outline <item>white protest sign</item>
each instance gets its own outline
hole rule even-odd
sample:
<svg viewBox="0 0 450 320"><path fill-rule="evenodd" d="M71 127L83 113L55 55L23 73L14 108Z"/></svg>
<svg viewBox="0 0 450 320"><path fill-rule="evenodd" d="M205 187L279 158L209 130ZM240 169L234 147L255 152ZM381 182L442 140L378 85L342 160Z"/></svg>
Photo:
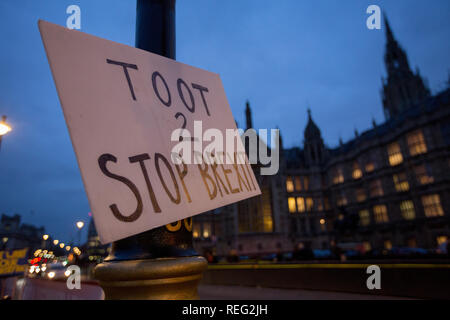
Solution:
<svg viewBox="0 0 450 320"><path fill-rule="evenodd" d="M243 147L240 138L234 140L237 145L222 156L229 160L234 158L242 161L217 162L220 150L213 151L209 161L204 161L202 152L212 143L204 140L214 140L209 133L219 131L225 138L227 129L236 130L236 125L230 109L220 77L216 74L192 67L149 52L103 39L39 20L39 27L60 100L100 239L105 244L189 217L222 206L261 194L259 187L247 158L242 153ZM178 128L186 128L194 137L174 141L172 134ZM183 162L173 156L173 149L177 144L187 146L182 150ZM184 158L195 153L197 162L189 162Z"/></svg>

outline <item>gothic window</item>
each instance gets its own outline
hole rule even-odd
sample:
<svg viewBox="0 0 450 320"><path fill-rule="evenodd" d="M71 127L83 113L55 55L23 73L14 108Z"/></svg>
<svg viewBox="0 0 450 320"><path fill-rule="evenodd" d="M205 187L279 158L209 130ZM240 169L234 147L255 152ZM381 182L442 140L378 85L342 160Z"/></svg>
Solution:
<svg viewBox="0 0 450 320"><path fill-rule="evenodd" d="M356 180L361 178L362 176L362 170L361 170L359 165L358 162L354 162L353 165L352 177Z"/></svg>
<svg viewBox="0 0 450 320"><path fill-rule="evenodd" d="M366 194L366 190L365 192L364 188L360 188L356 189L355 193L356 201L359 202L363 202L365 201L367 197Z"/></svg>
<svg viewBox="0 0 450 320"><path fill-rule="evenodd" d="M410 155L414 156L425 153L427 152L427 148L426 144L422 130L419 129L407 135L407 141L409 149Z"/></svg>
<svg viewBox="0 0 450 320"><path fill-rule="evenodd" d="M347 205L347 199L344 194L342 194L337 198L337 202L336 203L338 207L344 206Z"/></svg>
<svg viewBox="0 0 450 320"><path fill-rule="evenodd" d="M403 162L403 157L401 152L400 145L396 142L389 144L387 149L388 149L389 164L392 166L395 166Z"/></svg>
<svg viewBox="0 0 450 320"><path fill-rule="evenodd" d="M297 197L297 211L300 212L305 212L305 199L302 197Z"/></svg>
<svg viewBox="0 0 450 320"><path fill-rule="evenodd" d="M430 195L424 196L422 198L422 204L424 208L425 215L428 217L432 217L443 216L444 214L441 204L440 200L440 196L437 194L432 194L434 195Z"/></svg>
<svg viewBox="0 0 450 320"><path fill-rule="evenodd" d="M386 206L384 205L375 205L373 209L375 222L378 223L385 223L389 222L389 219Z"/></svg>
<svg viewBox="0 0 450 320"><path fill-rule="evenodd" d="M296 200L295 197L289 197L288 200L288 205L289 211L290 213L294 213L297 212L296 204Z"/></svg>
<svg viewBox="0 0 450 320"><path fill-rule="evenodd" d="M288 178L287 176L286 183L286 188L287 192L293 192L294 190L294 186L293 179L290 175Z"/></svg>
<svg viewBox="0 0 450 320"><path fill-rule="evenodd" d="M332 180L333 184L337 184L342 183L344 182L344 178L343 171L341 167L338 167L334 169L334 174L332 178Z"/></svg>
<svg viewBox="0 0 450 320"><path fill-rule="evenodd" d="M383 196L384 192L383 191L382 185L380 180L372 180L369 185L370 193L370 197L374 198L377 197Z"/></svg>
<svg viewBox="0 0 450 320"><path fill-rule="evenodd" d="M370 223L370 215L369 210L366 209L364 210L359 211L359 222L361 226L368 226Z"/></svg>
<svg viewBox="0 0 450 320"><path fill-rule="evenodd" d="M365 166L365 171L368 173L372 172L376 169L375 168L374 162L370 161L371 162L367 162Z"/></svg>
<svg viewBox="0 0 450 320"><path fill-rule="evenodd" d="M301 191L302 189L301 180L300 176L296 176L295 179L295 190L297 191Z"/></svg>
<svg viewBox="0 0 450 320"><path fill-rule="evenodd" d="M404 173L395 174L393 175L393 179L396 191L399 192L404 192L409 190L409 184L407 178L406 173L402 172Z"/></svg>
<svg viewBox="0 0 450 320"><path fill-rule="evenodd" d="M400 204L400 208L402 216L405 220L411 220L415 219L415 210L413 202L410 200L405 200L407 201L402 201Z"/></svg>
<svg viewBox="0 0 450 320"><path fill-rule="evenodd" d="M305 198L301 197L289 197L288 200L288 204L289 212L292 213L301 212L305 212L306 210L305 202ZM307 198L309 199L313 200L311 198Z"/></svg>
<svg viewBox="0 0 450 320"><path fill-rule="evenodd" d="M303 184L304 190L309 190L309 177L307 176L303 176Z"/></svg>
<svg viewBox="0 0 450 320"><path fill-rule="evenodd" d="M312 198L311 197L307 197L306 200L306 210L308 211L312 211L314 206L314 203Z"/></svg>
<svg viewBox="0 0 450 320"><path fill-rule="evenodd" d="M423 164L415 167L414 166L414 171L416 178L417 182L422 185L423 185L435 182L433 177L430 173L429 167L427 165Z"/></svg>

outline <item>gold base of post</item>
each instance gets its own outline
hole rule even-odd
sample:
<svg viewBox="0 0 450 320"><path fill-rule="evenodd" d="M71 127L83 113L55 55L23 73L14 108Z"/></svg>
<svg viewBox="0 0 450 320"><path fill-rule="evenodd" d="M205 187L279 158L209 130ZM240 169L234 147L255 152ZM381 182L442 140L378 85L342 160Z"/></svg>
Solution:
<svg viewBox="0 0 450 320"><path fill-rule="evenodd" d="M181 300L198 299L197 288L203 272L207 266L207 261L202 257L197 256L193 257L182 257L139 260L121 261L112 261L99 264L94 271L95 277L99 282L105 293L105 299L110 300L124 300L128 299L137 300Z"/></svg>

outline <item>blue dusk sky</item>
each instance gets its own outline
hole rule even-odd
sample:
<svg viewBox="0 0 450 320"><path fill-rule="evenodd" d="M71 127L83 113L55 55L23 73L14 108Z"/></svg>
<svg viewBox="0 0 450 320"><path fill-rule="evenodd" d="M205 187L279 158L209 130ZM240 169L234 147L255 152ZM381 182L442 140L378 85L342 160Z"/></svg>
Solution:
<svg viewBox="0 0 450 320"><path fill-rule="evenodd" d="M383 59L385 42L384 30L368 30L366 26L366 8L373 3L379 5L387 14L395 36L408 55L411 67L418 66L433 93L445 89L450 65L450 2L446 0L337 1L327 0L247 0L243 1L233 0L177 0L176 15L177 61L209 70L220 74L235 118L242 127L245 123L244 112L246 99L250 101L253 112L253 123L256 128L281 128L285 147L302 146L307 117L307 107L311 108L313 118L321 129L326 144L330 147L338 146L339 136L345 141L353 138L355 128L360 132L369 129L373 118L379 123L384 121L380 95L381 79L385 74ZM81 31L128 45L134 45L136 1L120 0L1 0L0 5L1 70L0 75L0 115L5 114L14 130L4 137L0 152L0 213L21 214L23 222L44 226L50 235L66 242L76 238L75 220L89 221L89 206L37 25L38 18L62 25L66 25L66 8L73 3L81 7Z"/></svg>

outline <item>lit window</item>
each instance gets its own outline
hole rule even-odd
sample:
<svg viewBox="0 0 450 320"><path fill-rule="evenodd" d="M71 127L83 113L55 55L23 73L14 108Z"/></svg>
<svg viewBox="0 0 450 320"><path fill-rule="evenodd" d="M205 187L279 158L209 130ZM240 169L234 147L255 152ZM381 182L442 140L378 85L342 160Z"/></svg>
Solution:
<svg viewBox="0 0 450 320"><path fill-rule="evenodd" d="M389 218L387 213L387 209L385 205L375 205L373 209L375 222L378 223L385 223L389 222Z"/></svg>
<svg viewBox="0 0 450 320"><path fill-rule="evenodd" d="M392 248L392 244L391 240L385 240L384 243L384 248L387 250L391 250Z"/></svg>
<svg viewBox="0 0 450 320"><path fill-rule="evenodd" d="M445 236L440 236L436 237L436 241L438 246L443 245L441 244L447 243L448 239L448 237L444 235Z"/></svg>
<svg viewBox="0 0 450 320"><path fill-rule="evenodd" d="M414 167L414 172L418 183L422 185L423 185L435 182L433 177L429 172L428 167L424 164Z"/></svg>
<svg viewBox="0 0 450 320"><path fill-rule="evenodd" d="M369 185L369 190L371 198L383 196L383 190L382 185L380 180L372 180Z"/></svg>
<svg viewBox="0 0 450 320"><path fill-rule="evenodd" d="M312 198L308 197L307 199L306 197L306 210L308 211L312 211L313 209L314 203Z"/></svg>
<svg viewBox="0 0 450 320"><path fill-rule="evenodd" d="M294 197L290 197L288 198L288 202L289 212L291 213L295 213L297 211L296 208L296 199Z"/></svg>
<svg viewBox="0 0 450 320"><path fill-rule="evenodd" d="M337 202L337 206L339 207L347 205L348 201L347 203L347 198L343 195L342 195L338 197Z"/></svg>
<svg viewBox="0 0 450 320"><path fill-rule="evenodd" d="M305 212L305 201L303 197L297 197L297 208L298 212Z"/></svg>
<svg viewBox="0 0 450 320"><path fill-rule="evenodd" d="M333 184L337 184L345 182L344 181L343 171L342 168L339 167L335 169L335 171L334 175L332 179Z"/></svg>
<svg viewBox="0 0 450 320"><path fill-rule="evenodd" d="M403 157L400 148L399 144L396 142L389 144L388 147L388 151L389 163L391 166L395 166L403 162Z"/></svg>
<svg viewBox="0 0 450 320"><path fill-rule="evenodd" d="M203 238L209 238L211 235L211 224L209 223L204 223L203 226Z"/></svg>
<svg viewBox="0 0 450 320"><path fill-rule="evenodd" d="M427 148L423 134L421 130L417 130L407 135L407 141L409 149L410 155L413 156L425 153L427 152Z"/></svg>
<svg viewBox="0 0 450 320"><path fill-rule="evenodd" d="M309 190L309 177L305 176L303 176L303 182L304 190Z"/></svg>
<svg viewBox="0 0 450 320"><path fill-rule="evenodd" d="M370 242L366 241L363 242L363 247L365 251L366 252L371 251L372 248Z"/></svg>
<svg viewBox="0 0 450 320"><path fill-rule="evenodd" d="M195 238L199 238L200 236L200 225L195 223L194 222L193 229L193 237Z"/></svg>
<svg viewBox="0 0 450 320"><path fill-rule="evenodd" d="M370 223L370 215L369 210L363 210L359 211L359 216L360 220L359 222L361 226L368 226Z"/></svg>
<svg viewBox="0 0 450 320"><path fill-rule="evenodd" d="M301 181L299 176L296 176L295 179L295 189L296 191L300 191L302 190Z"/></svg>
<svg viewBox="0 0 450 320"><path fill-rule="evenodd" d="M405 220L411 220L415 219L415 210L413 202L410 200L406 200L408 201L402 201L400 204L400 208L402 216Z"/></svg>
<svg viewBox="0 0 450 320"><path fill-rule="evenodd" d="M263 227L262 225L263 232L272 232L273 230L272 204L270 188L268 188L265 184L261 189L262 195L261 199L262 213L262 217ZM261 227L258 227L259 231L261 230Z"/></svg>
<svg viewBox="0 0 450 320"><path fill-rule="evenodd" d="M425 215L428 217L432 217L443 216L444 214L441 204L440 200L440 196L437 194L432 194L434 195L430 195L424 196L422 198L422 204L424 208Z"/></svg>
<svg viewBox="0 0 450 320"><path fill-rule="evenodd" d="M366 198L366 193L364 189L362 188L358 188L357 190L356 188L355 194L357 202L363 202L365 201L367 197Z"/></svg>
<svg viewBox="0 0 450 320"><path fill-rule="evenodd" d="M396 191L399 192L404 192L409 190L409 185L406 174L404 173L398 173L400 174L395 174L393 175L393 179Z"/></svg>
<svg viewBox="0 0 450 320"><path fill-rule="evenodd" d="M293 182L292 177L287 177L286 182L286 188L287 192L293 192L294 190L294 186Z"/></svg>
<svg viewBox="0 0 450 320"><path fill-rule="evenodd" d="M362 176L362 170L360 168L358 163L356 161L353 165L353 170L352 175L353 179L355 179L356 180L361 178Z"/></svg>
<svg viewBox="0 0 450 320"><path fill-rule="evenodd" d="M375 170L375 166L373 162L369 162L367 163L366 163L365 167L365 171L368 173L373 172Z"/></svg>

